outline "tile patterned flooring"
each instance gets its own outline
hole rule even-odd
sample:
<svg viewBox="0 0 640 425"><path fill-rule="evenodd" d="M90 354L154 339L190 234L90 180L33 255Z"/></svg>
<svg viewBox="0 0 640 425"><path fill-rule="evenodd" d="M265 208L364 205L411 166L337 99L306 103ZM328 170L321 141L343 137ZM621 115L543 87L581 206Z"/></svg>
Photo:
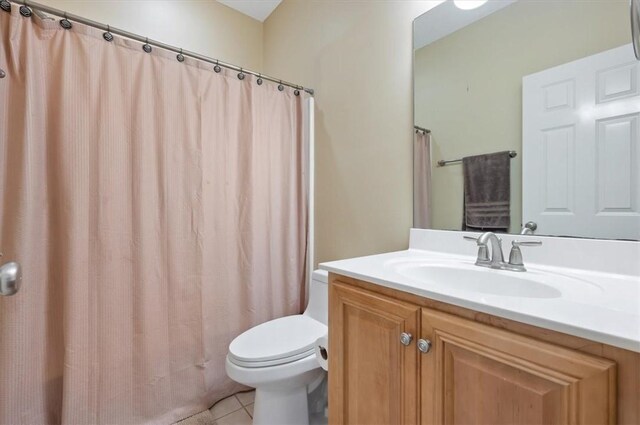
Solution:
<svg viewBox="0 0 640 425"><path fill-rule="evenodd" d="M235 394L218 402L210 409L178 422L177 425L252 425L252 419L255 394L255 391L248 391Z"/></svg>

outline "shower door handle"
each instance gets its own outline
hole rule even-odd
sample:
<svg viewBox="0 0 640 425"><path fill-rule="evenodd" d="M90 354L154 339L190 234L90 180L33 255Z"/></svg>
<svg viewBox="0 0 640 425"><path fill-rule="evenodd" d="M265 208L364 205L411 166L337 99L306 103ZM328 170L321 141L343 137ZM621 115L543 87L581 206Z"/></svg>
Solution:
<svg viewBox="0 0 640 425"><path fill-rule="evenodd" d="M0 266L0 296L10 296L14 295L19 291L22 281L22 273L20 264L16 262L9 262Z"/></svg>

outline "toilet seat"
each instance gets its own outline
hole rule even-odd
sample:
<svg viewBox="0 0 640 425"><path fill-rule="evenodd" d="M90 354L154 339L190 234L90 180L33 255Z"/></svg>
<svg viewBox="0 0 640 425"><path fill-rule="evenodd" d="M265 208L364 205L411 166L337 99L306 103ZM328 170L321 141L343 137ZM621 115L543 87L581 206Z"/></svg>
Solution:
<svg viewBox="0 0 640 425"><path fill-rule="evenodd" d="M327 326L305 315L294 315L276 319L262 324L248 330L234 339L230 345L228 357L231 362L239 366L258 368L286 364L303 358L313 354L316 340L327 333Z"/></svg>

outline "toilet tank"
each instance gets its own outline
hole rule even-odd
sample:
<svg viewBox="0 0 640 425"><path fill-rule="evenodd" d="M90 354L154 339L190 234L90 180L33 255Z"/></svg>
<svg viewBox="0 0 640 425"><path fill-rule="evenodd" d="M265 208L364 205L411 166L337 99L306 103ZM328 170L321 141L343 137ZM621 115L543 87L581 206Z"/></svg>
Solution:
<svg viewBox="0 0 640 425"><path fill-rule="evenodd" d="M328 326L328 272L323 270L315 270L312 274L312 278L309 287L309 301L304 314Z"/></svg>

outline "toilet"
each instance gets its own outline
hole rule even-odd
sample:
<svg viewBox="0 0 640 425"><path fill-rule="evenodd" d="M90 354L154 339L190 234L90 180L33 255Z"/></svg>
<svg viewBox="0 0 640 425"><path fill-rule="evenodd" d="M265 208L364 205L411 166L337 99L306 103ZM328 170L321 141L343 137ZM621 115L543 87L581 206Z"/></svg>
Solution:
<svg viewBox="0 0 640 425"><path fill-rule="evenodd" d="M226 373L233 381L256 388L253 421L253 425L304 425L309 424L308 394L317 388L324 380L326 373L320 366L315 355L315 340L328 334L328 275L326 271L317 270L312 273L312 277L309 287L309 302L304 314L284 317L263 323L248 330L237 337L231 342L226 360Z"/></svg>

